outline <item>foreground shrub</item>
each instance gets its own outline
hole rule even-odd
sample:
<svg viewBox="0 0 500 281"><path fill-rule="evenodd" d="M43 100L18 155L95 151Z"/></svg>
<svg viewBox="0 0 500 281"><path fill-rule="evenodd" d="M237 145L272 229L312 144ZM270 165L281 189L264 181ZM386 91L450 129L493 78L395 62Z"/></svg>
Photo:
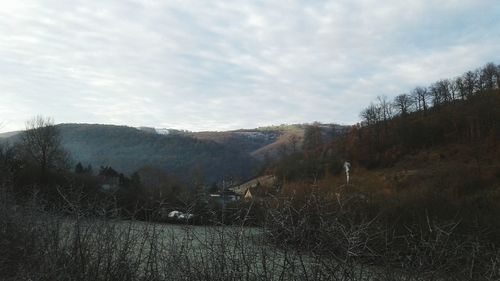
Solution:
<svg viewBox="0 0 500 281"><path fill-rule="evenodd" d="M266 227L269 239L282 248L292 247L302 251L344 264L365 265L377 268L386 268L386 272L395 271L403 271L413 278L421 278L425 280L498 280L500 276L500 247L491 240L488 228L484 226L462 225L461 218L443 219L427 212L425 208L408 210L403 211L388 199L382 203L355 192L336 193L332 197L327 193L311 188L310 193L296 197L292 196L277 198L270 204ZM398 211L403 221L394 213Z"/></svg>
<svg viewBox="0 0 500 281"><path fill-rule="evenodd" d="M495 245L487 242L479 232L466 234L457 232L457 222L438 221L431 219L424 225L405 225L406 232L402 232L384 222L384 215L372 216L363 211L374 208L361 196L339 197L337 201L317 193L313 193L296 201L289 198L277 198L270 208L264 229L235 226L207 226L169 225L136 221L81 216L87 212L74 206L62 216L39 206L34 199L30 204L17 204L8 196L2 196L0 212L0 280L472 280L498 280L499 251Z"/></svg>

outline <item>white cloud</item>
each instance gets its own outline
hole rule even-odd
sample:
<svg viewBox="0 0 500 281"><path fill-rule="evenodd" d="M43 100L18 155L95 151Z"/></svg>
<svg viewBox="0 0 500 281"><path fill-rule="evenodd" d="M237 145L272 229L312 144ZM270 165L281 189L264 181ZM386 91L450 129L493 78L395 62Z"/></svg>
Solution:
<svg viewBox="0 0 500 281"><path fill-rule="evenodd" d="M0 11L0 119L4 121L3 131L22 128L24 121L39 113L52 116L59 122L89 122L183 128L193 130L222 130L271 124L314 121L352 123L358 121L358 111L381 93L390 96L407 91L417 85L425 85L437 79L458 75L467 70L498 59L496 54L500 45L500 4L495 0L467 1L373 1L266 1L129 1L88 1L24 0L2 4Z"/></svg>

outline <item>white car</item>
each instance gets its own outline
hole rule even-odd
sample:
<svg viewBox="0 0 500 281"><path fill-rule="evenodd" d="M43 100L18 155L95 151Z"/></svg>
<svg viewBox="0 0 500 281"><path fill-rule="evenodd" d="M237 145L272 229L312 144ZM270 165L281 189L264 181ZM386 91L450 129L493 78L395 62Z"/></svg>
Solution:
<svg viewBox="0 0 500 281"><path fill-rule="evenodd" d="M169 213L168 216L170 218L177 218L182 214L183 214L182 212L178 211L173 211Z"/></svg>
<svg viewBox="0 0 500 281"><path fill-rule="evenodd" d="M173 211L168 214L169 219L170 218L180 220L189 220L193 218L194 216L194 214L189 213L185 213L178 211Z"/></svg>

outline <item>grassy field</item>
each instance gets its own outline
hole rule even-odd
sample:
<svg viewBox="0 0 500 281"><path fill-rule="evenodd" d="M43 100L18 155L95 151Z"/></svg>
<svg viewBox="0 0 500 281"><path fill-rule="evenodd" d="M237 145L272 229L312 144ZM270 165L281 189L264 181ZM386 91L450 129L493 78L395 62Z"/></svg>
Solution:
<svg viewBox="0 0 500 281"><path fill-rule="evenodd" d="M320 212L320 216L314 216L314 212L323 205L322 201L308 201L305 209L296 209L287 203L270 213L269 224L261 228L234 226L198 226L91 217L83 215L84 212L76 209L61 216L60 211L52 212L35 203L20 205L12 204L10 198L0 196L0 280L330 280L495 280L496 265L485 264L485 258L492 257L491 262L496 262L491 250L486 249L484 244L477 242L472 255L481 254L483 258L467 259L478 263L470 266L474 275L464 275L462 271L448 272L449 264L444 261L441 255L447 259L450 253L458 258L470 255L462 252L471 248L467 245L454 248L453 235L439 232L428 238L423 237L408 241L418 253L411 256L401 248L399 252L387 251L409 260L406 264L394 264L402 259L373 251L373 240L390 233L376 225L351 223L343 216ZM316 231L314 222L318 222L322 231ZM490 272L490 275L479 275L475 272ZM481 270L487 265L490 271Z"/></svg>
<svg viewBox="0 0 500 281"><path fill-rule="evenodd" d="M3 203L0 207L0 248L2 252L0 259L0 280L375 280L395 275L393 271L356 264L353 259L335 260L311 253L295 250L285 244L269 243L268 233L261 228L230 226L201 226L179 225L143 222L130 220L92 219L81 217L76 214L71 216L61 216L46 212L35 206L14 206ZM405 280L400 273L398 280Z"/></svg>

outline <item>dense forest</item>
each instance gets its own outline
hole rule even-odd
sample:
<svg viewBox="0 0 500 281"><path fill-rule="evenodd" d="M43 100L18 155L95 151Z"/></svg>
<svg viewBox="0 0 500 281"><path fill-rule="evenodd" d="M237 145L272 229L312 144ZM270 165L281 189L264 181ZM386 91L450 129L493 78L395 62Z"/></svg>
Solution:
<svg viewBox="0 0 500 281"><path fill-rule="evenodd" d="M258 163L244 151L239 151L227 145L210 141L201 140L180 134L163 135L144 132L131 127L96 125L74 125L68 124L59 126L62 139L62 145L69 151L76 161L90 164L95 167L104 166L110 166L123 173L130 174L145 166L153 166L173 174L188 183L195 174L207 183L221 181L224 176L230 176L242 179L250 178L255 172Z"/></svg>
<svg viewBox="0 0 500 281"><path fill-rule="evenodd" d="M238 147L242 144L250 148L264 146L273 142L273 136L257 138L239 137L241 138L232 137L230 142L226 141L220 142L192 137L186 133L177 132L166 135L149 132L130 127L122 126L79 124L64 124L56 126L61 138L61 146L70 154L73 165L81 162L84 166L90 165L96 169L102 166L109 166L125 174L129 175L146 166L153 166L175 175L187 184L191 184L191 178L195 175L206 183L221 181L224 176L242 180L249 178L255 173L258 167L258 161L249 155L249 151ZM4 139L4 142L16 142L21 135L17 135Z"/></svg>

